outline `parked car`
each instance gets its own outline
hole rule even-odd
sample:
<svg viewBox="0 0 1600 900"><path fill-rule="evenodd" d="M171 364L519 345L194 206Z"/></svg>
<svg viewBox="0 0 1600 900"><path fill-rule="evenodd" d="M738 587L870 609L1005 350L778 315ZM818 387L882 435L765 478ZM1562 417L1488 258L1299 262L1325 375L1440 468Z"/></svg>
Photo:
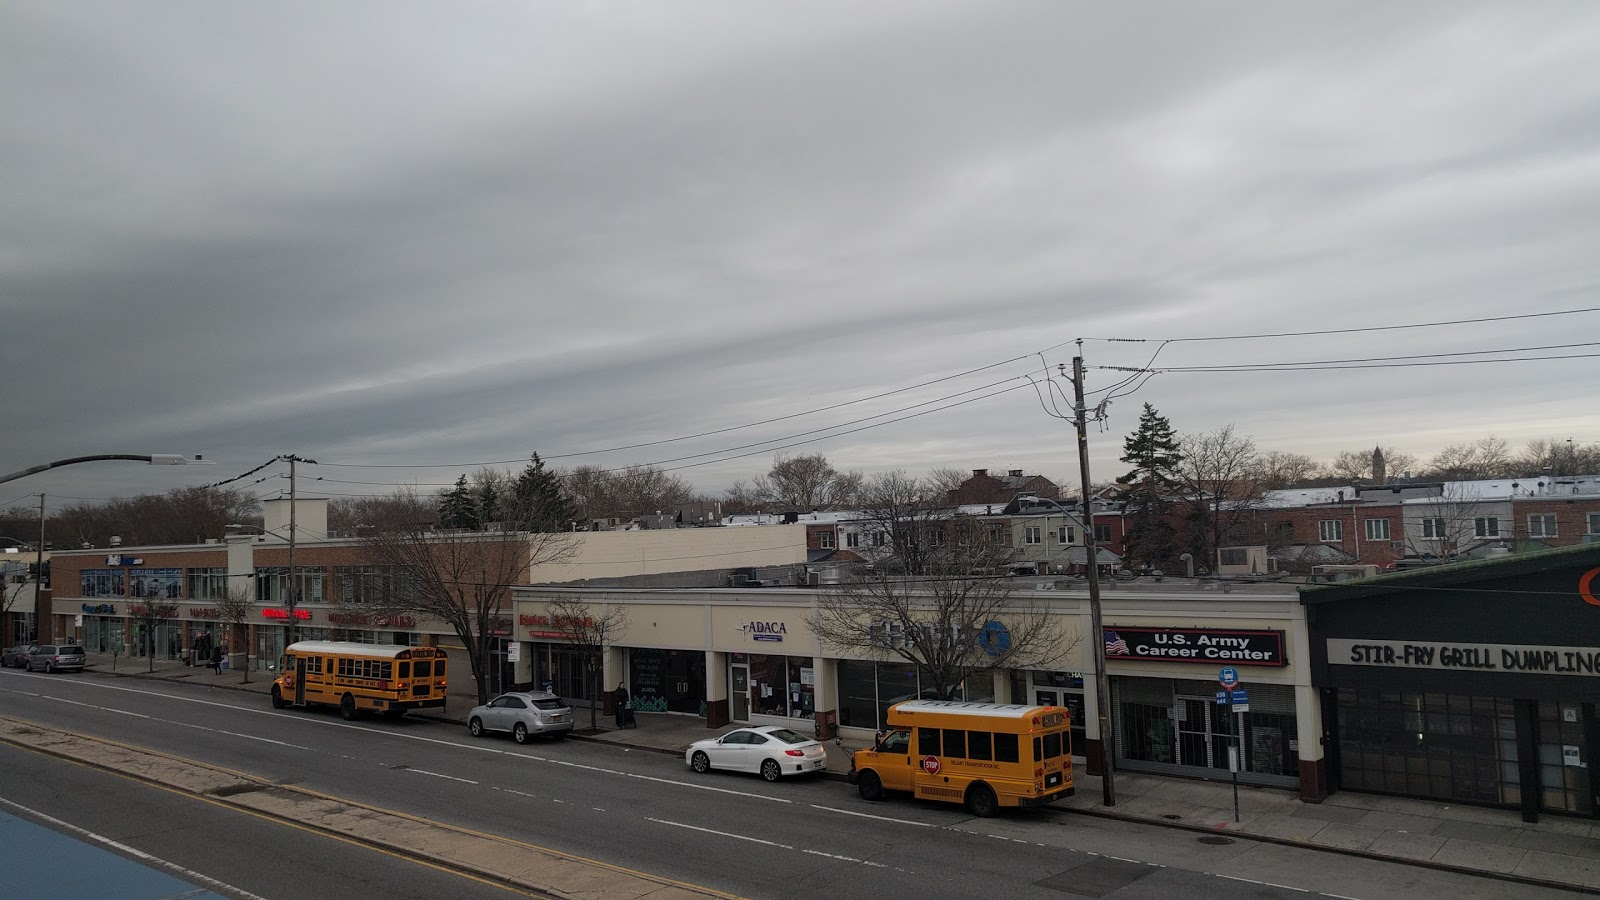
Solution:
<svg viewBox="0 0 1600 900"><path fill-rule="evenodd" d="M469 714L468 728L474 738L486 732L509 732L517 743L524 743L534 734L562 740L574 727L572 710L555 694L542 691L504 693L494 698L486 704L473 708Z"/></svg>
<svg viewBox="0 0 1600 900"><path fill-rule="evenodd" d="M0 656L0 667L12 667L21 668L25 666L29 657L37 645L28 645L18 645L5 649Z"/></svg>
<svg viewBox="0 0 1600 900"><path fill-rule="evenodd" d="M757 773L771 783L786 775L823 772L827 765L825 748L821 743L801 733L779 726L758 726L732 730L719 737L693 742L686 752L686 762L696 772L704 773L714 768Z"/></svg>
<svg viewBox="0 0 1600 900"><path fill-rule="evenodd" d="M34 648L27 661L27 671L43 671L52 673L64 671L83 671L85 663L85 651L81 645L67 645L40 645Z"/></svg>

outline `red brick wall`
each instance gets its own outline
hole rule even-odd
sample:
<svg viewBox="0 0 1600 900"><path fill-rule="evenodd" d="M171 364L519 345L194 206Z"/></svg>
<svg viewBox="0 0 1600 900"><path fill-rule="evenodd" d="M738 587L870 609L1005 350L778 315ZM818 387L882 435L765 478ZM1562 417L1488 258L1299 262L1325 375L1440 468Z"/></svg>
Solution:
<svg viewBox="0 0 1600 900"><path fill-rule="evenodd" d="M1572 546L1583 543L1588 532L1588 514L1600 512L1600 497L1592 496L1568 497L1554 497L1518 498L1512 504L1513 515L1512 532L1516 540L1535 540L1554 546ZM1556 536L1535 536L1529 532L1529 515L1555 514L1557 529ZM1502 534L1506 531L1506 523L1502 523Z"/></svg>

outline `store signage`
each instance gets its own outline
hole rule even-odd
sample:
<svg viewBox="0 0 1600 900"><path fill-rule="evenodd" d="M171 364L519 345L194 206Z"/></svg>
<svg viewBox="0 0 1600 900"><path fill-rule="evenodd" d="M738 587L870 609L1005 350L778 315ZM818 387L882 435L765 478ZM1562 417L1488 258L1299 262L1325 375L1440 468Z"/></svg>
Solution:
<svg viewBox="0 0 1600 900"><path fill-rule="evenodd" d="M261 615L266 618L273 619L286 620L290 618L289 610L283 609L270 608L261 610ZM311 619L311 613L303 609L296 609L293 617L297 620L307 620Z"/></svg>
<svg viewBox="0 0 1600 900"><path fill-rule="evenodd" d="M1104 653L1107 660L1170 662L1226 662L1233 666L1285 667L1288 663L1283 632L1274 630L1237 630L1106 626L1104 633Z"/></svg>
<svg viewBox="0 0 1600 900"><path fill-rule="evenodd" d="M194 607L189 609L189 614L191 618L213 619L214 620L222 618L222 612L215 608L202 608Z"/></svg>
<svg viewBox="0 0 1600 900"><path fill-rule="evenodd" d="M114 606L108 603L93 605L85 603L81 607L83 613L98 614L114 614L115 610Z"/></svg>
<svg viewBox="0 0 1600 900"><path fill-rule="evenodd" d="M397 615L393 616L347 612L328 612L327 619L330 624L349 625L373 625L381 627L394 627L409 628L415 626L415 621L413 617L406 615Z"/></svg>
<svg viewBox="0 0 1600 900"><path fill-rule="evenodd" d="M782 642L787 632L785 623L777 621L750 621L738 625L738 630L749 635L753 640L767 642Z"/></svg>
<svg viewBox="0 0 1600 900"><path fill-rule="evenodd" d="M109 554L106 558L106 565L112 567L142 565L144 560L142 558L120 554Z"/></svg>
<svg viewBox="0 0 1600 900"><path fill-rule="evenodd" d="M1327 639L1328 662L1332 665L1347 665L1410 669L1422 669L1600 677L1600 648L1476 643L1391 641L1355 639Z"/></svg>

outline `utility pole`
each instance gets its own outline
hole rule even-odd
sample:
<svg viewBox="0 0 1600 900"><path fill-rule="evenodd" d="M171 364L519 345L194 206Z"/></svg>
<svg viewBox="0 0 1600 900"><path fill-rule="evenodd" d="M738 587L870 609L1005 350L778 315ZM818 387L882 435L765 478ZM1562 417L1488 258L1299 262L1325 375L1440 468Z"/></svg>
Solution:
<svg viewBox="0 0 1600 900"><path fill-rule="evenodd" d="M36 550L36 566L34 616L34 641L39 640L39 624L38 611L40 607L39 599L44 583L45 523L45 493L41 492L39 496L40 500L40 531L39 540ZM51 638L54 637L52 626Z"/></svg>
<svg viewBox="0 0 1600 900"><path fill-rule="evenodd" d="M1110 697L1105 662L1105 640L1098 570L1098 551L1094 530L1094 517L1087 440L1083 363L1079 339L1079 354L1073 358L1074 422L1076 427L1084 514L1085 539L1092 636L1090 650L1092 655L1098 716L1100 767L1103 791L1103 806L1115 807L1113 735L1111 728Z"/></svg>
<svg viewBox="0 0 1600 900"><path fill-rule="evenodd" d="M301 462L316 464L315 460L303 458L293 454L285 454L278 458L289 462L290 472L290 511L289 516L288 575L287 610L288 618L287 645L298 641L298 620L296 616L297 605L299 600L300 585L295 566L295 556L297 537L297 496L296 463Z"/></svg>

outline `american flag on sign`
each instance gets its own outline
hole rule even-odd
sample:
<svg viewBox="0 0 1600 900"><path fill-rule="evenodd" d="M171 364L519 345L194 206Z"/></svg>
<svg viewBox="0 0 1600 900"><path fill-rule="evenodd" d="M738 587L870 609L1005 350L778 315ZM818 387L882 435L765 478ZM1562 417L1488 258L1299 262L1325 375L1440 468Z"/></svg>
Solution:
<svg viewBox="0 0 1600 900"><path fill-rule="evenodd" d="M1104 633L1105 639L1105 653L1108 656L1119 655L1125 656L1130 654L1129 648L1125 640L1120 637L1117 633L1108 631Z"/></svg>

